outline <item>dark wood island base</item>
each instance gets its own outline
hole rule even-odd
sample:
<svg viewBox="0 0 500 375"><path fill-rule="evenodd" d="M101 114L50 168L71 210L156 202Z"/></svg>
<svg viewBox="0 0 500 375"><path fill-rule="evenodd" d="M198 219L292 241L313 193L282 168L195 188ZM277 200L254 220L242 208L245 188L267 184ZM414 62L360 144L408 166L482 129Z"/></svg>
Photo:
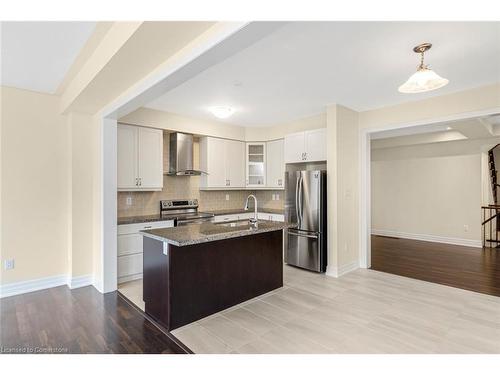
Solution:
<svg viewBox="0 0 500 375"><path fill-rule="evenodd" d="M187 324L283 286L283 265L282 252L283 230L277 230L258 234L184 246L165 245L166 253L164 255L164 242L153 238L144 237L143 270L143 297L145 304L145 312L170 331Z"/></svg>

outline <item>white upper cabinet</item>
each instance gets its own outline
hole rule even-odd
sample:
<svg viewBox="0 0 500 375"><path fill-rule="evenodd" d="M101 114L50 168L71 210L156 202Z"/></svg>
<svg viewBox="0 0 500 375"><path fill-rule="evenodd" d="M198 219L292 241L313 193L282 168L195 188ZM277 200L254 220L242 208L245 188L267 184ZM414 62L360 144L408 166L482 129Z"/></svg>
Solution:
<svg viewBox="0 0 500 375"><path fill-rule="evenodd" d="M252 142L250 143L246 143L246 151L247 149L246 158L246 187L265 187L266 183L266 143L262 142Z"/></svg>
<svg viewBox="0 0 500 375"><path fill-rule="evenodd" d="M285 136L284 147L285 163L295 163L304 161L305 139L305 135L304 131L299 133L295 133Z"/></svg>
<svg viewBox="0 0 500 375"><path fill-rule="evenodd" d="M161 190L163 187L163 132L162 130L118 124L117 135L117 165L118 163L117 180L118 190L123 191L139 191L150 190L148 191Z"/></svg>
<svg viewBox="0 0 500 375"><path fill-rule="evenodd" d="M133 126L123 125L119 124L117 128L117 183L118 189L136 189L138 181L137 164L137 128Z"/></svg>
<svg viewBox="0 0 500 375"><path fill-rule="evenodd" d="M271 188L284 189L284 174L285 170L284 153L284 142L283 138L278 140L272 141L267 142L266 147L266 186Z"/></svg>
<svg viewBox="0 0 500 375"><path fill-rule="evenodd" d="M226 176L226 186L233 188L243 188L245 185L245 143L243 142L231 140L225 140L225 148Z"/></svg>
<svg viewBox="0 0 500 375"><path fill-rule="evenodd" d="M326 161L327 157L327 137L326 128L322 128L305 132L305 157L306 161Z"/></svg>
<svg viewBox="0 0 500 375"><path fill-rule="evenodd" d="M200 181L200 188L207 189L244 188L245 184L245 146L244 142L223 139L210 137L203 137L200 141L200 169L209 174L202 174Z"/></svg>
<svg viewBox="0 0 500 375"><path fill-rule="evenodd" d="M297 163L304 162L325 161L327 157L326 148L327 150L326 128L313 130L290 134L285 137L285 163Z"/></svg>
<svg viewBox="0 0 500 375"><path fill-rule="evenodd" d="M138 133L138 174L140 186L143 189L154 189L163 187L163 133L161 130L146 128L139 128Z"/></svg>
<svg viewBox="0 0 500 375"><path fill-rule="evenodd" d="M219 138L203 137L200 141L200 169L208 174L201 174L200 187L205 188L222 188L226 186L225 165L225 140Z"/></svg>

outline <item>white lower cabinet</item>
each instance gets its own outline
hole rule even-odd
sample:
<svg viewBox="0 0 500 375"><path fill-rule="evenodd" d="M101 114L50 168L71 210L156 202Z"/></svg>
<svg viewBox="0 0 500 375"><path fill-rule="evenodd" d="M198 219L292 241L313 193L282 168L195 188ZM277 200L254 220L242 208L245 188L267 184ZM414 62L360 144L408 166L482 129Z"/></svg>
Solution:
<svg viewBox="0 0 500 375"><path fill-rule="evenodd" d="M266 220L273 221L284 222L284 215L282 214L271 214L263 212L259 212L258 215L258 219L261 220Z"/></svg>
<svg viewBox="0 0 500 375"><path fill-rule="evenodd" d="M119 284L125 282L142 278L143 268L143 236L138 232L142 230L172 227L174 223L171 219L168 221L161 221L148 223L130 224L118 225L117 252L118 257L117 261L118 281Z"/></svg>
<svg viewBox="0 0 500 375"><path fill-rule="evenodd" d="M236 214L224 215L218 215L214 217L213 222L217 223L220 222L240 220L246 220L254 217L254 211L250 212ZM263 212L258 212L257 216L259 220L279 221L282 222L284 221L284 214L271 214Z"/></svg>

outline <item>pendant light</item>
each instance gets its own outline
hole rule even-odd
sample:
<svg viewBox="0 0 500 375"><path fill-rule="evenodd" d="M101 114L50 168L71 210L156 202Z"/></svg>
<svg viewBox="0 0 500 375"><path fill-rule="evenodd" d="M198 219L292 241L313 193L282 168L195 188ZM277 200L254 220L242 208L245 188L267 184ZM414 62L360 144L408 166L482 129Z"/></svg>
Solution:
<svg viewBox="0 0 500 375"><path fill-rule="evenodd" d="M424 53L432 47L432 43L423 43L413 48L413 52L421 54L421 61L416 73L413 74L404 84L399 87L398 91L402 93L418 93L430 91L441 88L450 82L446 79L441 77L432 70L426 65L424 65Z"/></svg>

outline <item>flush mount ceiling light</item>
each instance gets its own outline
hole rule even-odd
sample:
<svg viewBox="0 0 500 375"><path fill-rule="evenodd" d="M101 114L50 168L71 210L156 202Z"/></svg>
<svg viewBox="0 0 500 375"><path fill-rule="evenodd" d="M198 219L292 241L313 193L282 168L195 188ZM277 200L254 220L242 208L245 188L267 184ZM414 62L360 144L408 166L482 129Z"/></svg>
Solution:
<svg viewBox="0 0 500 375"><path fill-rule="evenodd" d="M413 48L413 52L421 54L421 60L416 73L413 74L404 84L399 87L398 91L402 93L419 93L434 90L443 87L450 82L446 79L441 77L432 70L426 65L424 65L424 53L432 47L432 43L423 43Z"/></svg>
<svg viewBox="0 0 500 375"><path fill-rule="evenodd" d="M235 111L235 109L231 107L225 106L213 106L215 107L210 107L209 110L214 116L220 119L225 119L231 116Z"/></svg>

